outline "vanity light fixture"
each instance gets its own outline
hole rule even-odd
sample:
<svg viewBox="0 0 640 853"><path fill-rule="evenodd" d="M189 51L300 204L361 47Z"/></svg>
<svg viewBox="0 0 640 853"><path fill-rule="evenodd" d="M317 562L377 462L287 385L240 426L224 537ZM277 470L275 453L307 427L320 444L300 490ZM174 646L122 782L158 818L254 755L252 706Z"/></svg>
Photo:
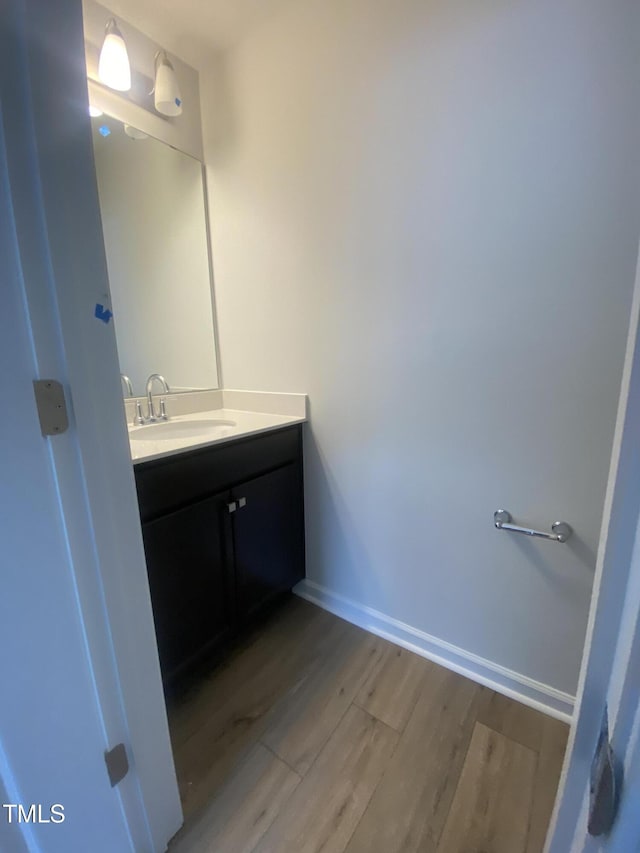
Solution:
<svg viewBox="0 0 640 853"><path fill-rule="evenodd" d="M99 57L98 74L100 81L109 87L118 91L129 91L131 87L131 70L126 45L114 18L110 18L106 26L105 37Z"/></svg>
<svg viewBox="0 0 640 853"><path fill-rule="evenodd" d="M178 82L173 66L164 50L159 50L155 57L155 74L154 101L155 109L161 114L172 117L180 115L182 111L182 100Z"/></svg>

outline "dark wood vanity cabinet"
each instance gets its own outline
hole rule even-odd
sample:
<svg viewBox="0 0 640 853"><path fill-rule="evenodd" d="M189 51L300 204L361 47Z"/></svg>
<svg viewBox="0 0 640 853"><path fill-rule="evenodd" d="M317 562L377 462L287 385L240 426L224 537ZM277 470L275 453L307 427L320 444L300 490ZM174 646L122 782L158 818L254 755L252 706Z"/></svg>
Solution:
<svg viewBox="0 0 640 853"><path fill-rule="evenodd" d="M220 651L239 631L247 626L281 593L292 588L304 575L304 529L301 425L286 428L161 459L137 464L135 470L145 551L161 667L166 685Z"/></svg>
<svg viewBox="0 0 640 853"><path fill-rule="evenodd" d="M143 524L143 535L159 654L163 675L169 678L191 662L195 662L204 654L229 638L235 624L235 606L232 575L229 569L229 535L225 516L226 494L218 494Z"/></svg>
<svg viewBox="0 0 640 853"><path fill-rule="evenodd" d="M291 463L244 483L233 490L239 504L246 502L234 515L233 534L237 599L240 620L247 621L271 599L275 590L289 589L303 577L303 541L300 534L303 529L303 507L300 492L300 472L298 463Z"/></svg>

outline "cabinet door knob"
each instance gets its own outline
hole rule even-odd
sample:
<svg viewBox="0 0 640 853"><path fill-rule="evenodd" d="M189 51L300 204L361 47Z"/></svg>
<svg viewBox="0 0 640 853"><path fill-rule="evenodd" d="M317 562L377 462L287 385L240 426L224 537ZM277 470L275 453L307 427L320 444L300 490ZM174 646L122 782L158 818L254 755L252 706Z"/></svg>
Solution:
<svg viewBox="0 0 640 853"><path fill-rule="evenodd" d="M237 504L236 501L233 501L227 504L228 514L235 513L237 508Z"/></svg>
<svg viewBox="0 0 640 853"><path fill-rule="evenodd" d="M246 507L247 501L245 497L242 497L238 499L238 509Z"/></svg>

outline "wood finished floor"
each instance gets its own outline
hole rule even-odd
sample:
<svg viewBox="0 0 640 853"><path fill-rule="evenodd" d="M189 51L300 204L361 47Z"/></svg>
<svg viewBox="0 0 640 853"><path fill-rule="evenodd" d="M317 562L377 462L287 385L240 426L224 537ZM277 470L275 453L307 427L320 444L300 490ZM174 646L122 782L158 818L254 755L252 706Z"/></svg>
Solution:
<svg viewBox="0 0 640 853"><path fill-rule="evenodd" d="M568 727L362 630L302 600L291 598L222 665L169 709L171 735L186 824L169 846L172 853L541 853L558 782Z"/></svg>

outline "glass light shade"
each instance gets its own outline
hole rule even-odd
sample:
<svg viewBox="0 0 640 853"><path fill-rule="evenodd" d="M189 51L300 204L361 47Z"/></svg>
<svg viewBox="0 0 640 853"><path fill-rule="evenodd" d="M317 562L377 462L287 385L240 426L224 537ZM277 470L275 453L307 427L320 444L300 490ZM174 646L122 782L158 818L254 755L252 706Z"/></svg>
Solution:
<svg viewBox="0 0 640 853"><path fill-rule="evenodd" d="M182 99L176 75L172 65L163 51L158 56L156 67L156 74L154 92L154 104L157 111L166 116L179 116L182 112Z"/></svg>
<svg viewBox="0 0 640 853"><path fill-rule="evenodd" d="M131 71L126 44L113 18L107 24L106 33L100 55L98 69L98 76L101 82L113 89L120 91L129 91L131 87Z"/></svg>

